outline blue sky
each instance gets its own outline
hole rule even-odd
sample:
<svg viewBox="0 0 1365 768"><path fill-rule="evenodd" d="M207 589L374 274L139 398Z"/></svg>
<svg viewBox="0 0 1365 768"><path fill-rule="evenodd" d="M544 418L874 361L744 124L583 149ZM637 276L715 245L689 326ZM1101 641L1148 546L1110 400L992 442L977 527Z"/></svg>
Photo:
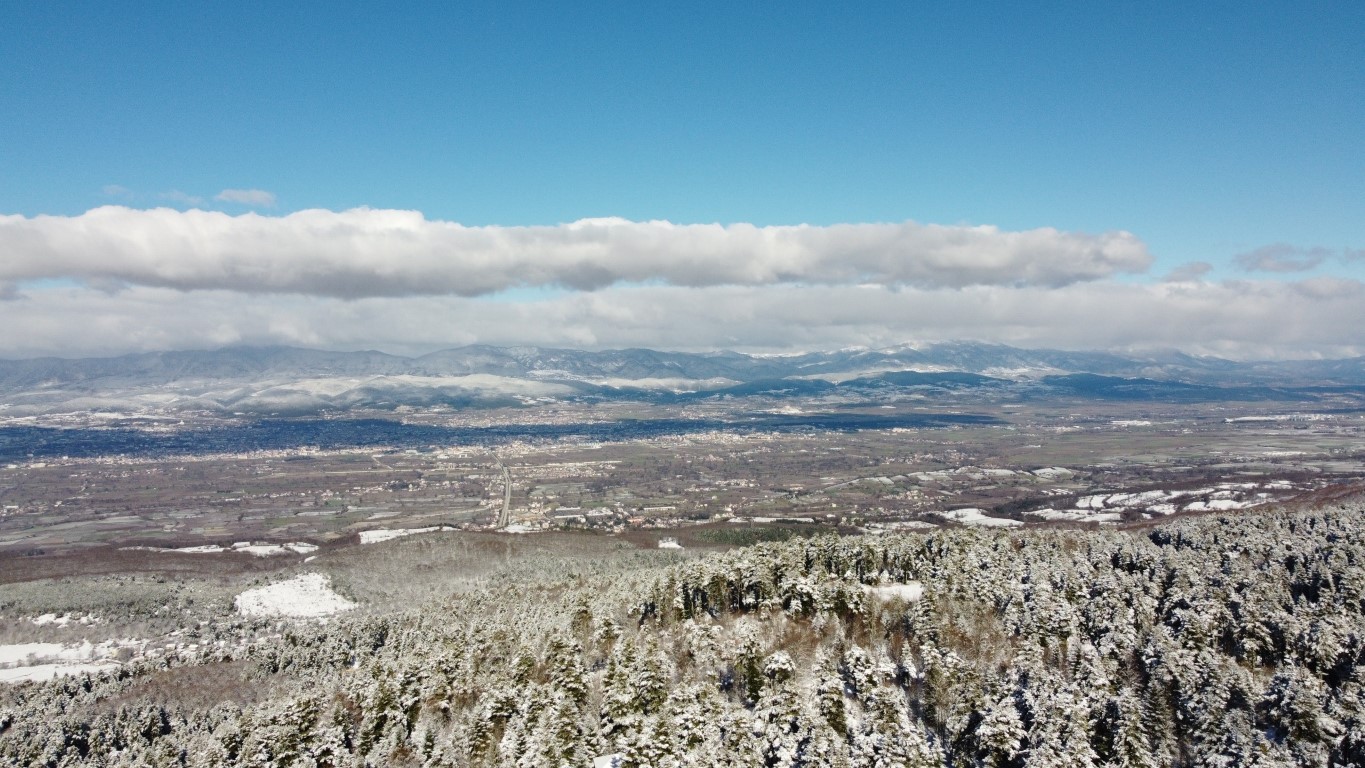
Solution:
<svg viewBox="0 0 1365 768"><path fill-rule="evenodd" d="M1151 265L1106 279L1152 283L1188 262L1207 262L1206 279L1296 280L1323 276L1355 280L1365 273L1365 258L1342 259L1365 248L1365 5L1357 2L1233 3L636 4L324 4L318 3L13 3L0 38L0 214L75 216L98 206L200 208L281 216L303 209L402 209L465 225L550 226L589 217L772 225L898 222L1133 234L1147 246ZM1299 257L1320 248L1310 270L1249 272L1235 257L1269 247ZM225 189L269 192L254 204L215 199Z"/></svg>

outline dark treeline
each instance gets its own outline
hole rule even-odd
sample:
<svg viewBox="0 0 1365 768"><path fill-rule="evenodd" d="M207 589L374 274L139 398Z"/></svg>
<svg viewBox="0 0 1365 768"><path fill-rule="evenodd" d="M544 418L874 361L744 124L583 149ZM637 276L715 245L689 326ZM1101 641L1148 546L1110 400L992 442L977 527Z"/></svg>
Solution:
<svg viewBox="0 0 1365 768"><path fill-rule="evenodd" d="M926 535L793 539L657 566L623 564L592 575L542 568L543 577L464 593L391 615L364 615L290 626L235 658L215 650L106 674L15 686L0 701L0 761L18 765L237 765L590 766L594 757L619 753L627 766L1340 766L1365 764L1365 525L1357 505L1310 511L1281 511L1184 520L1143 531L941 531ZM177 694L167 680L191 675L216 686L203 701Z"/></svg>

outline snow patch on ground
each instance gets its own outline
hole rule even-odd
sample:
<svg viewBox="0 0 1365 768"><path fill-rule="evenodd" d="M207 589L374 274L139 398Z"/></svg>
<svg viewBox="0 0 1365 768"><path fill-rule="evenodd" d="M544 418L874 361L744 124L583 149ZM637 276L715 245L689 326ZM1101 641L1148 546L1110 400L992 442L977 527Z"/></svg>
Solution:
<svg viewBox="0 0 1365 768"><path fill-rule="evenodd" d="M300 542L294 542L281 545L267 544L234 544L233 551L251 554L260 557L265 557L283 554L290 552L301 554L309 554L319 549L316 545Z"/></svg>
<svg viewBox="0 0 1365 768"><path fill-rule="evenodd" d="M1106 502L1108 506L1129 507L1141 507L1170 500L1174 495L1163 490L1150 490L1152 491L1114 494Z"/></svg>
<svg viewBox="0 0 1365 768"><path fill-rule="evenodd" d="M138 651L146 644L142 641L132 640L108 640L95 644L87 640L78 644L67 644L40 642L0 645L0 683L49 680L60 676L102 671L118 667L120 663L112 660L124 647Z"/></svg>
<svg viewBox="0 0 1365 768"><path fill-rule="evenodd" d="M1184 511L1195 512L1220 511L1226 511L1245 508L1254 505L1248 502L1242 502L1231 499L1212 499L1206 502L1202 501L1190 503L1184 507Z"/></svg>
<svg viewBox="0 0 1365 768"><path fill-rule="evenodd" d="M876 598L883 603L898 599L908 602L918 601L923 595L923 583L916 581L911 581L903 584L863 585L863 589L868 595Z"/></svg>
<svg viewBox="0 0 1365 768"><path fill-rule="evenodd" d="M219 545L203 545L175 548L151 547L126 547L122 549L187 554L218 554L228 552L234 552L264 557L293 553L300 554L310 554L319 550L317 545L305 542L293 542L282 544L254 544L250 542L236 542L230 548Z"/></svg>
<svg viewBox="0 0 1365 768"><path fill-rule="evenodd" d="M1248 482L1225 482L1210 486L1181 490L1152 490L1122 493L1100 493L1083 496L1076 500L1074 509L1062 510L1049 508L1032 511L1030 515L1051 521L1094 522L1117 522L1124 511L1141 512L1147 517L1166 516L1180 511L1193 512L1218 512L1244 509L1276 501L1276 495L1270 491L1283 492L1297 490L1295 485L1282 479L1266 483Z"/></svg>
<svg viewBox="0 0 1365 768"><path fill-rule="evenodd" d="M101 620L97 617L89 615L74 615L69 613L59 616L54 613L47 613L30 619L31 623L37 626L44 626L51 625L64 628L73 622L83 625L97 624Z"/></svg>
<svg viewBox="0 0 1365 768"><path fill-rule="evenodd" d="M289 580L245 591L236 597L234 603L238 612L250 616L278 616L308 618L325 616L355 608L356 604L333 591L326 576L318 573L307 573Z"/></svg>
<svg viewBox="0 0 1365 768"><path fill-rule="evenodd" d="M417 534L441 531L450 531L455 529L449 526L433 526L424 528L402 529L377 529L359 532L360 544L373 544Z"/></svg>
<svg viewBox="0 0 1365 768"><path fill-rule="evenodd" d="M1083 497L1077 500L1076 505L1077 509L1088 509L1097 510L1103 508L1108 498L1108 494L1097 494Z"/></svg>
<svg viewBox="0 0 1365 768"><path fill-rule="evenodd" d="M0 665L14 664L25 660L30 656L38 658L58 656L66 647L58 643L19 643L21 644L0 645Z"/></svg>
<svg viewBox="0 0 1365 768"><path fill-rule="evenodd" d="M51 680L57 677L92 672L96 673L116 668L120 665L116 662L97 662L84 664L43 664L11 668L0 668L0 683L12 683L28 681L35 681L39 682Z"/></svg>
<svg viewBox="0 0 1365 768"><path fill-rule="evenodd" d="M991 527L1016 527L1024 525L1021 521L987 516L984 510L977 508L965 508L956 510L947 511L936 513L945 518L966 525L973 525Z"/></svg>
<svg viewBox="0 0 1365 768"><path fill-rule="evenodd" d="M1121 518L1121 512L1111 512L1097 513L1087 509L1071 510L1060 510L1048 508L1034 511L1028 514L1050 521L1083 522L1118 522Z"/></svg>
<svg viewBox="0 0 1365 768"><path fill-rule="evenodd" d="M863 529L865 533L880 534L891 531L928 530L938 528L936 524L926 521L915 520L911 521L892 521L881 523L870 523Z"/></svg>

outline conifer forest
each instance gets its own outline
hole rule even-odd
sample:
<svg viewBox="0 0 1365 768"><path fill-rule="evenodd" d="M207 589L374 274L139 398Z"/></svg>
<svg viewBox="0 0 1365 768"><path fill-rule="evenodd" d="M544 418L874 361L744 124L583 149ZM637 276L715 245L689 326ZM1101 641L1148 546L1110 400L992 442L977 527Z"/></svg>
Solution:
<svg viewBox="0 0 1365 768"><path fill-rule="evenodd" d="M798 537L701 555L636 550L605 557L549 546L497 561L395 611L341 613L323 621L202 622L197 644L115 668L0 689L0 764L31 766L956 766L1365 766L1365 506L1350 498L1312 505L1188 518L1133 529L955 529L861 537ZM402 543L396 555L438 567L441 548L469 547L453 532Z"/></svg>

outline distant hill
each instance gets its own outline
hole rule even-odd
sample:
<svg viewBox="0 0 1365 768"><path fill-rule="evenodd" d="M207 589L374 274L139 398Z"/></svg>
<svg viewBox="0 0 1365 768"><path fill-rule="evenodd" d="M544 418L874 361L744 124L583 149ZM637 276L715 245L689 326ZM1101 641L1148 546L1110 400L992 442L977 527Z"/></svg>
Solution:
<svg viewBox="0 0 1365 768"><path fill-rule="evenodd" d="M715 398L872 397L900 392L962 396L978 394L1169 402L1258 401L1313 401L1326 394L1365 391L1365 358L1323 361L1238 362L1171 352L1146 355L1023 349L995 344L954 342L875 349L850 349L777 356L732 352L690 353L640 349L592 351L531 347L464 346L412 358L373 351L337 352L284 347L237 347L218 350L147 353L108 358L0 360L0 412L17 415L62 411L204 410L221 412L287 414L401 406L471 408L579 399L632 399L670 401Z"/></svg>

